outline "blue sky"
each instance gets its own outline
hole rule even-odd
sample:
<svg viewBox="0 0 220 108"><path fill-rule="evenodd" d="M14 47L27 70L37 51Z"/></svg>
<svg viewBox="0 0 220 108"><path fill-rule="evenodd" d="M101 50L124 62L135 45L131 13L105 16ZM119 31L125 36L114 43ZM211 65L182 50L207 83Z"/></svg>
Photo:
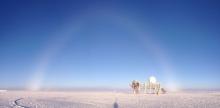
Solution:
<svg viewBox="0 0 220 108"><path fill-rule="evenodd" d="M46 87L102 87L127 88L131 80L136 79L143 82L147 80L149 76L155 76L164 86L168 85L175 86L182 88L220 88L220 35L220 11L219 2L207 0L208 1L180 1L176 0L170 1L145 0L135 1L131 0L119 1L110 0L98 1L94 0L82 1L39 1L26 0L22 1L0 1L0 88L29 87L37 88Z"/></svg>

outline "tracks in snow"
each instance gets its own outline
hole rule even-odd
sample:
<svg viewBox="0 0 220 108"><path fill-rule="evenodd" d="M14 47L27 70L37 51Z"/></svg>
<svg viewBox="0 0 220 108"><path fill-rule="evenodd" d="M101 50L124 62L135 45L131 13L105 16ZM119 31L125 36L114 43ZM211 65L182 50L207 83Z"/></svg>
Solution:
<svg viewBox="0 0 220 108"><path fill-rule="evenodd" d="M16 99L13 103L13 108L29 108L31 107L24 106L20 104L19 103L20 100L23 100L23 98L18 98L20 99Z"/></svg>

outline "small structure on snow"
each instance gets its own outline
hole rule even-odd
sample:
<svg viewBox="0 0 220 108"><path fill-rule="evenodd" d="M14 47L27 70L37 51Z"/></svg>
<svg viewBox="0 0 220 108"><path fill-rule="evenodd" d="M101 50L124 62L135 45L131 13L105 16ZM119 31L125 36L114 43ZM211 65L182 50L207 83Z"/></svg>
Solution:
<svg viewBox="0 0 220 108"><path fill-rule="evenodd" d="M142 93L149 94L155 94L166 93L166 90L163 88L161 86L159 82L157 82L156 78L153 76L151 76L146 82L142 83L138 82L140 81L135 80L134 79L130 85L133 90L133 93L136 94Z"/></svg>

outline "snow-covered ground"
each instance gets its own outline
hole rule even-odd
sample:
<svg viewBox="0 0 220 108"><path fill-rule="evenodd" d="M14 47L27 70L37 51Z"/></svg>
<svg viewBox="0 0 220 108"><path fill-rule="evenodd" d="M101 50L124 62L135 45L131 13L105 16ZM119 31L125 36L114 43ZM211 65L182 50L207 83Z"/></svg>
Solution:
<svg viewBox="0 0 220 108"><path fill-rule="evenodd" d="M0 92L0 108L57 108L220 108L220 92L200 92L196 91L192 92L184 92L170 93L158 95L150 94L143 94L135 95L130 93L116 92L100 92L91 91L93 92L83 91L85 92L74 91L70 92L70 91L65 92L63 91L56 92L52 91L30 92L32 91L8 91L6 92Z"/></svg>

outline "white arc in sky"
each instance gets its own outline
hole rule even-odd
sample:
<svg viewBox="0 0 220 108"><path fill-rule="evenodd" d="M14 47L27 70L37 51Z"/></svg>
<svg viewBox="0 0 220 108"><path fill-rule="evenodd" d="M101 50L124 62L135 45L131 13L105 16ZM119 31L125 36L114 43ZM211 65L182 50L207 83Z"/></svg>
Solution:
<svg viewBox="0 0 220 108"><path fill-rule="evenodd" d="M86 27L86 24L81 23L66 27L69 29L65 29L59 33L58 39L49 44L43 52L42 56L32 76L28 85L28 89L33 90L37 90L41 89L45 74L47 70L47 68L50 62L57 53L65 46L69 39L70 40L71 40L75 33L79 32L78 29L81 28L82 30L85 25ZM120 17L110 16L116 23L127 29L128 29L128 31L134 34L140 39L150 52L154 54L157 59L157 60L162 67L164 71L163 71L166 76L165 76L167 79L166 85L170 87L168 88L175 89L177 88L177 81L176 83L174 76L173 78L174 72L171 65L168 60L163 51L162 48L159 47L159 44L154 43L146 33L141 31L141 29L139 28L129 20L124 17ZM151 77L151 81L154 82L156 82L156 78L155 77ZM79 18L82 20L78 21L79 22L83 22L83 18ZM88 15L85 17L89 17Z"/></svg>

